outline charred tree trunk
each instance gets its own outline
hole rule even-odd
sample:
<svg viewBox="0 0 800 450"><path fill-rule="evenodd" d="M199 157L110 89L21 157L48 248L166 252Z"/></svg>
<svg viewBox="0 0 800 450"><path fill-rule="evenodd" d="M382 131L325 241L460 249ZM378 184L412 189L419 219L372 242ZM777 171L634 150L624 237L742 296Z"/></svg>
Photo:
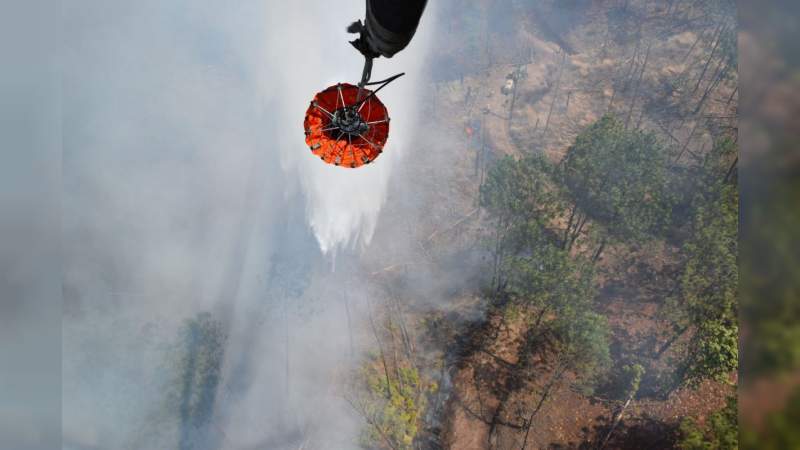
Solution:
<svg viewBox="0 0 800 450"><path fill-rule="evenodd" d="M710 54L705 63L702 71L697 81L695 86L692 91L692 94L695 94L699 87L703 79L712 60L716 53L718 47L722 39L722 34L726 29L720 24L719 30L716 34L715 41Z"/></svg>
<svg viewBox="0 0 800 450"><path fill-rule="evenodd" d="M380 356L384 371L385 379L387 386L387 399L391 397L391 385L388 366L386 360L384 349L376 326L374 321L373 310L371 302L367 297L368 315L371 329L376 340L378 345L379 351Z"/></svg>
<svg viewBox="0 0 800 450"><path fill-rule="evenodd" d="M546 137L553 109L557 98L566 58L566 52L562 51L562 56L559 70L559 74L556 81L554 89L553 96L545 124L542 134L542 138Z"/></svg>
<svg viewBox="0 0 800 450"><path fill-rule="evenodd" d="M571 230L573 225L573 221L577 210L577 204L573 206L570 214L564 234L561 248L566 251L569 240L570 235L571 237Z"/></svg>
<svg viewBox="0 0 800 450"><path fill-rule="evenodd" d="M732 101L734 97L738 92L738 85L737 85L732 92L728 99L726 103L726 106L729 106Z"/></svg>
<svg viewBox="0 0 800 450"><path fill-rule="evenodd" d="M700 122L699 118L695 123L687 139L683 145L679 153L675 159L673 163L677 163L681 158L685 152L689 144L695 133Z"/></svg>
<svg viewBox="0 0 800 450"><path fill-rule="evenodd" d="M591 261L594 264L598 261L607 244L607 240L605 237L601 242L598 248L594 254Z"/></svg>
<svg viewBox="0 0 800 450"><path fill-rule="evenodd" d="M638 389L631 392L625 402L614 416L611 426L606 436L597 450L603 450L609 441L615 429L620 422L626 409L630 404L638 391Z"/></svg>
<svg viewBox="0 0 800 450"><path fill-rule="evenodd" d="M682 327L669 339L657 350L656 355L656 359L660 359L663 354L682 336L683 336L688 329L687 326Z"/></svg>
<svg viewBox="0 0 800 450"><path fill-rule="evenodd" d="M698 33L697 37L691 46L689 50L685 55L682 60L682 63L685 63L703 37L704 33L700 32L701 33Z"/></svg>
<svg viewBox="0 0 800 450"><path fill-rule="evenodd" d="M635 75L638 64L639 53L641 44L641 37L637 41L636 46L630 60L630 64L625 75L623 79L622 88L623 90L627 90L627 89ZM638 30L641 31L641 28Z"/></svg>
<svg viewBox="0 0 800 450"><path fill-rule="evenodd" d="M704 92L693 113L696 114L702 109L710 93L714 91L719 84L725 77L727 74L729 66L727 61L722 59L715 70L712 80L708 85Z"/></svg>
<svg viewBox="0 0 800 450"><path fill-rule="evenodd" d="M728 182L730 178L736 169L738 162L738 156L737 156L732 163L727 171L726 176L725 174L724 182Z"/></svg>
<svg viewBox="0 0 800 450"><path fill-rule="evenodd" d="M526 430L521 450L525 450L527 447L530 429L532 425L532 422L535 416L541 409L551 392L554 385L558 382L565 371L565 367L558 367L554 373L545 388L535 408L531 412L525 424L525 430Z"/></svg>
<svg viewBox="0 0 800 450"><path fill-rule="evenodd" d="M499 291L501 284L501 270L503 254L503 231L505 227L506 220L502 217L498 219L496 231L493 269L492 288L493 298L496 298L496 295Z"/></svg>
<svg viewBox="0 0 800 450"><path fill-rule="evenodd" d="M614 101L617 93L617 89L612 85L612 96L611 96L607 110L607 114L612 112L613 108Z"/></svg>
<svg viewBox="0 0 800 450"><path fill-rule="evenodd" d="M400 372L400 359L398 355L395 333L396 326L393 321L391 317L391 310L388 316L388 329L391 339L391 348L392 352L394 369L395 375L400 391L404 390L404 386L403 379Z"/></svg>
<svg viewBox="0 0 800 450"><path fill-rule="evenodd" d="M349 345L349 355L351 359L354 357L354 342L353 337L351 316L349 302L349 298L346 291L343 296L343 301L345 308L346 318L348 331Z"/></svg>
<svg viewBox="0 0 800 450"><path fill-rule="evenodd" d="M518 86L521 78L519 75L522 65L518 66L514 72L514 82L513 86L511 102L510 104L507 122L507 127L510 129L515 104L517 96Z"/></svg>
<svg viewBox="0 0 800 450"><path fill-rule="evenodd" d="M630 121L635 104L636 103L639 91L643 78L644 72L645 72L649 57L652 43L652 40L648 45L645 56L639 75L636 86L634 90L633 96L626 119L625 124L625 129L627 129Z"/></svg>
<svg viewBox="0 0 800 450"><path fill-rule="evenodd" d="M571 238L570 242L568 246L568 250L571 250L575 242L582 232L585 225L589 217L585 214L581 214L579 222L577 227Z"/></svg>
<svg viewBox="0 0 800 450"><path fill-rule="evenodd" d="M394 304L394 308L396 313L405 351L408 358L413 362L414 358L414 350L410 334L409 332L403 316L403 312L399 301L396 295L392 295L392 299Z"/></svg>

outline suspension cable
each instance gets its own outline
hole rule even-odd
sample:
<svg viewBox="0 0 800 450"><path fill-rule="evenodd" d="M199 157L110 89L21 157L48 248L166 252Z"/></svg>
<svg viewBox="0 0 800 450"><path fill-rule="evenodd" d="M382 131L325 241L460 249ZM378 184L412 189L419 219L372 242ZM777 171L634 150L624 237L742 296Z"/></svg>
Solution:
<svg viewBox="0 0 800 450"><path fill-rule="evenodd" d="M370 84L369 80L371 76L371 72L373 63L373 58L365 55L365 61L364 66L362 72L362 76L360 81L358 85L358 89L356 101L357 103L361 100L361 96L363 95L364 86Z"/></svg>
<svg viewBox="0 0 800 450"><path fill-rule="evenodd" d="M361 100L357 102L354 106L357 111L364 103L387 85L396 79L406 74L404 72L395 75L384 80L379 81L370 83L365 83L365 85L375 85L380 84L380 86L369 94L368 96Z"/></svg>

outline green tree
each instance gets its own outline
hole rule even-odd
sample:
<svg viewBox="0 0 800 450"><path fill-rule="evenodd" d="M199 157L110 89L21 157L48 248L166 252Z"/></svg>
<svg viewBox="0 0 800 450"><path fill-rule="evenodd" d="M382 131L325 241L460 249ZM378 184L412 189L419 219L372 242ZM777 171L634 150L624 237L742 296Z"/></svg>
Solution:
<svg viewBox="0 0 800 450"><path fill-rule="evenodd" d="M662 228L671 204L668 194L666 172L666 153L661 143L653 133L636 130L627 130L622 122L608 114L584 130L569 149L562 163L564 185L573 204L569 214L562 242L563 248L570 248L583 230L588 217L602 225L603 234L592 258L597 261L609 241L641 242Z"/></svg>
<svg viewBox="0 0 800 450"><path fill-rule="evenodd" d="M544 224L553 217L557 210L556 198L548 187L552 169L547 161L541 156L530 156L520 159L506 156L494 164L488 173L485 181L481 188L481 205L489 212L496 217L514 224L523 223L535 223Z"/></svg>
<svg viewBox="0 0 800 450"><path fill-rule="evenodd" d="M580 384L589 389L594 383L595 377L607 367L609 360L608 339L609 331L606 319L592 311L595 292L592 282L592 270L588 263L572 259L569 254L549 241L544 242L533 240L536 244L526 249L524 253L508 259L506 271L509 277L503 293L507 298L506 307L523 312L528 321L530 340L537 341L546 335L555 339L549 339L556 352L556 366L554 380L558 380L565 371L572 371L580 380Z"/></svg>
<svg viewBox="0 0 800 450"><path fill-rule="evenodd" d="M418 371L415 367L397 367L396 378L386 378L377 358L371 358L362 365L359 375L355 379L367 387L355 386L355 394L347 399L351 405L365 420L368 426L364 428L361 437L361 444L368 448L411 449L418 430L418 423L427 405L427 393L435 392L437 385L422 381Z"/></svg>
<svg viewBox="0 0 800 450"><path fill-rule="evenodd" d="M677 367L677 382L695 384L704 379L726 380L730 373L738 368L738 194L735 186L717 181L705 192L698 195L690 237L683 247L685 262L678 283L676 294L668 300L668 312L674 326L674 335L660 350L659 355L681 336L688 332L690 337Z"/></svg>
<svg viewBox="0 0 800 450"><path fill-rule="evenodd" d="M497 271L503 274L503 281L499 286L508 305L523 308L537 334L549 333L557 337L564 346L564 367L579 369L595 365L587 362L606 360L608 353L605 320L590 311L594 295L591 266L579 258L573 258L558 245L558 238L549 228L563 204L554 181L555 170L542 156L530 156L520 159L506 157L498 161L490 170L481 191L481 205L496 219ZM576 345L587 333L596 338L592 343Z"/></svg>
<svg viewBox="0 0 800 450"><path fill-rule="evenodd" d="M575 373L586 393L590 392L599 375L603 374L610 364L609 343L610 330L605 317L590 310L581 308L569 308L569 311L562 310L556 322L555 332L559 339L557 340L558 363L561 367Z"/></svg>
<svg viewBox="0 0 800 450"><path fill-rule="evenodd" d="M485 182L481 187L481 206L495 219L494 236L491 243L494 259L492 289L498 292L507 281L508 267L507 259L543 245L551 239L547 227L559 209L558 197L552 185L551 177L552 169L547 161L537 156L527 157L519 160L507 156L496 163L489 171Z"/></svg>
<svg viewBox="0 0 800 450"><path fill-rule="evenodd" d="M756 429L743 425L741 435L741 448L745 450L772 450L795 449L800 448L800 429L797 425L800 421L800 388L795 388L786 405L782 410L768 414L762 427Z"/></svg>
<svg viewBox="0 0 800 450"><path fill-rule="evenodd" d="M553 322L554 350L555 357L549 380L540 393L538 402L528 415L524 425L525 432L522 449L526 449L529 436L535 417L549 397L554 387L559 385L568 371L576 375L576 386L586 394L590 394L600 374L604 373L610 363L608 340L610 333L606 318L579 305L565 304Z"/></svg>
<svg viewBox="0 0 800 450"><path fill-rule="evenodd" d="M185 320L180 330L178 342L174 349L173 382L168 391L167 398L168 409L178 417L180 434L178 447L182 449L194 447L196 442L201 442L206 428L212 418L215 399L220 378L227 336L220 322L207 312L203 312L193 318Z"/></svg>
<svg viewBox="0 0 800 450"><path fill-rule="evenodd" d="M723 137L716 140L711 151L704 155L700 165L694 171L695 176L699 181L698 189L714 190L718 183L737 184L738 182L735 169L738 163L738 156L739 150L737 142L730 137Z"/></svg>
<svg viewBox="0 0 800 450"><path fill-rule="evenodd" d="M679 241L685 238L682 232L691 232L696 208L718 197L719 186L726 184L736 185L738 181L737 169L738 161L738 147L735 141L727 136L716 140L711 150L695 159L688 165L672 166L669 178L669 197L673 200L670 221L668 225L668 231L672 239Z"/></svg>
<svg viewBox="0 0 800 450"><path fill-rule="evenodd" d="M624 400L632 399L639 390L640 384L645 371L644 367L639 364L627 364L621 367L616 375L611 388L611 393L614 398Z"/></svg>
<svg viewBox="0 0 800 450"><path fill-rule="evenodd" d="M737 402L736 396L731 396L723 409L711 415L708 419L706 426L701 426L694 418L684 418L679 427L680 438L677 446L683 450L735 450L739 448L739 434ZM783 448L796 448L794 447L779 447Z"/></svg>
<svg viewBox="0 0 800 450"><path fill-rule="evenodd" d="M594 291L592 284L592 271L588 264L573 260L568 253L554 245L551 240L542 239L540 229L534 228L525 237L519 238L526 240L527 244L521 252L506 259L503 268L508 277L504 292L510 304L523 307L530 312L535 312L540 316L547 313L556 313L572 305L587 305L593 297Z"/></svg>
<svg viewBox="0 0 800 450"><path fill-rule="evenodd" d="M557 214L563 207L562 195L554 182L555 169L538 155L519 159L504 157L492 167L481 190L481 204L495 220L493 251L495 256L493 290L502 301L496 304L506 312L520 312L526 321L527 333L527 348L540 342L548 342L552 348L554 357L549 379L541 389L538 402L534 405L525 422L526 442L533 419L567 372L574 373L580 387L590 389L599 374L605 371L610 361L608 344L609 330L606 318L591 311L594 295L591 266L579 257L574 258L560 245L558 237L550 229Z"/></svg>
<svg viewBox="0 0 800 450"><path fill-rule="evenodd" d="M800 246L800 208L786 206L800 204L800 179L796 178L790 182L768 185L753 183L742 190L742 195L748 195L742 219L742 246L741 269L746 276L742 276L742 292L741 299L743 324L751 331L742 342L743 368L752 374L761 374L792 370L800 367L800 304L797 300L800 296L800 256L797 251ZM749 180L763 180L776 174L759 169Z"/></svg>

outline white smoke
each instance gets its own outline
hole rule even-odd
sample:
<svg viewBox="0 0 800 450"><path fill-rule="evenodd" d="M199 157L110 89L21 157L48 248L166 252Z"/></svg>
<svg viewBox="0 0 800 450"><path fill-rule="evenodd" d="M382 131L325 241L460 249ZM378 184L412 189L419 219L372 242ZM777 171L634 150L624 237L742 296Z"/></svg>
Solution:
<svg viewBox="0 0 800 450"><path fill-rule="evenodd" d="M335 368L349 363L348 330L338 293L358 287L333 278L303 298L295 298L281 314L282 297L267 293L271 260L275 255L313 261L322 253L367 245L376 228L391 174L414 127L426 34L424 27L406 51L389 60L375 60L374 80L402 71L409 73L380 93L393 119L387 148L374 164L354 170L329 166L312 157L304 143L302 118L312 96L333 82L358 80L364 59L347 42L346 25L364 15L364 2L259 2L162 1L118 2L86 0L64 6L64 189L63 210L64 274L63 425L66 448L154 448L147 430L166 429L156 448L175 448L175 428L155 415L163 404L165 347L175 340L180 322L206 310L225 322L229 335L209 446L228 448L289 448L304 428L339 442L322 448L352 448L359 424L350 409L325 386ZM291 395L287 401L281 380L286 366L291 366ZM312 243L311 249L281 243L292 239ZM279 423L290 412L296 419ZM284 339L284 327L291 329L289 339Z"/></svg>

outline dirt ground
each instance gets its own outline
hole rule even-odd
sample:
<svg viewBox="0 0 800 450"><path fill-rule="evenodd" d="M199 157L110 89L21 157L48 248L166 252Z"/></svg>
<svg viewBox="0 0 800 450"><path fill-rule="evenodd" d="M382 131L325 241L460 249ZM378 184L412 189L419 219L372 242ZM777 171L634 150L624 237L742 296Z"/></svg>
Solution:
<svg viewBox="0 0 800 450"><path fill-rule="evenodd" d="M699 72L696 58L686 58L696 41L700 47L709 44L690 29L666 35L656 25L637 43L612 35L607 12L610 2L592 2L584 20L564 32L542 28L543 19L522 18L525 25L512 39L515 51L498 52L489 65L474 64L457 76L435 82L431 87L430 121L426 125L429 131L410 157L419 183L403 192L390 194L395 201L402 201L403 196L426 195L430 207L415 217L393 217L390 203L375 241L389 241L394 233L409 233L420 245L405 250L405 259L380 270L411 278L427 264L445 267L453 260L454 275L477 279L486 274L458 272L465 258L482 258L480 236L489 225L478 207L479 186L491 161L505 155L520 156L539 151L557 163L580 131L606 113L613 112L635 126L660 133L671 149L686 159L710 146L712 130L697 117L720 117L715 126L728 126L727 115L735 115L735 103L731 106L736 81L718 87L699 115L676 119L675 106L697 100L675 97L665 85L679 74ZM417 332L433 357L446 360L442 391L425 425L432 435L424 448L473 449L553 448L660 449L673 448L679 420L690 415L703 421L708 414L721 408L734 388L724 383L705 382L695 389L678 389L666 398L648 390L648 384L658 384L658 373L675 357L673 348L657 358L652 357L670 332L659 314L665 293L658 290L662 276L674 262L678 249L663 241L641 249L608 249L599 263L597 309L608 318L612 333L612 357L617 365L636 359L650 361L640 394L628 405L610 436L609 431L621 404L598 395L584 395L570 381L570 375L553 389L541 406L526 437L525 423L551 376L545 349L525 349L524 327L475 306L465 291L444 292L451 306L419 307L414 313L420 318ZM506 96L500 92L509 74L518 69L527 74L517 82L516 91ZM430 331L431 317L437 323L457 322L469 331ZM511 376L511 370L524 356L531 376L522 381ZM663 7L656 5L647 13L657 17ZM637 78L638 66L645 59L649 62Z"/></svg>

